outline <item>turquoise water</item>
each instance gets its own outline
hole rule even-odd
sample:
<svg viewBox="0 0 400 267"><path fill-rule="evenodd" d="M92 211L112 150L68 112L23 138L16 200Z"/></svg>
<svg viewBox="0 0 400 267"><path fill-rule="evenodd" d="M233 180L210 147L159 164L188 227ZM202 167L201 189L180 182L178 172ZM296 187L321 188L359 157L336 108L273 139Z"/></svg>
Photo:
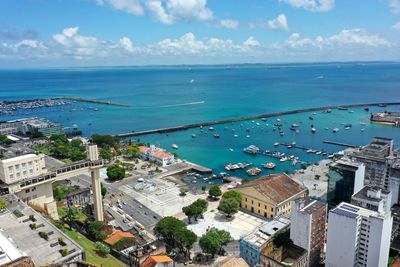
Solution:
<svg viewBox="0 0 400 267"><path fill-rule="evenodd" d="M14 119L19 117L36 116L44 117L67 126L77 125L88 136L94 133L118 133L163 127L265 113L336 104L347 104L386 101L400 101L400 63L376 63L374 64L328 64L272 66L260 65L217 67L206 66L202 67L101 68L56 69L46 70L0 70L0 99L8 100L60 96L70 96L108 100L132 105L128 108L92 104L76 103L68 106L18 112L15 116L1 116L1 120ZM354 109L354 113L335 110L330 114L317 113L313 122L308 119L311 114L298 114L283 117L285 135L282 137L271 129L274 119L268 119L269 127L259 120L260 127L251 122L236 123L232 125L220 125L215 127L221 138L216 140L211 133L202 134L196 129L164 135L154 135L141 137L142 141L156 143L170 150L172 142L178 144L179 148L176 152L183 158L222 171L224 164L251 161L257 166L273 159L262 156L253 157L242 152L243 147L253 144L263 149L274 150L273 143L277 141L290 143L295 140L299 145L332 152L342 149L341 147L323 144L323 140L341 141L349 144L362 145L368 143L374 135L394 138L400 144L400 129L369 123L369 113L361 109ZM288 153L298 156L302 161L315 162L322 157L292 149ZM275 171L294 170L291 162L278 163ZM288 129L292 123L301 123L299 135ZM309 126L313 123L318 130L316 134L311 134ZM343 123L353 123L352 130L344 130ZM331 130L334 126L340 128L340 132L334 135ZM249 138L245 137L245 128L250 128ZM239 137L234 139L232 128L234 128ZM387 109L400 111L400 107L388 107ZM89 107L97 107L99 111L90 110ZM279 147L280 151L287 152L285 147ZM367 122L366 126L360 125L359 121ZM192 133L197 133L197 138L191 138ZM360 128L367 129L361 133Z"/></svg>

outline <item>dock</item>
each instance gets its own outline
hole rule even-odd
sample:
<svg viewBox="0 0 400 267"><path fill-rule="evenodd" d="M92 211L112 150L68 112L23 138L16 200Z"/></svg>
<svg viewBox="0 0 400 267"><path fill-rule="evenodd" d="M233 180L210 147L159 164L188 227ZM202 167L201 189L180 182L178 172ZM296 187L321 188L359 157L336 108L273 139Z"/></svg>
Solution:
<svg viewBox="0 0 400 267"><path fill-rule="evenodd" d="M352 148L356 148L359 146L344 143L332 141L326 140L324 140L323 143L335 145L345 147Z"/></svg>
<svg viewBox="0 0 400 267"><path fill-rule="evenodd" d="M389 106L400 105L400 102L388 102L386 103L377 103L357 104L343 105L327 106L310 108L271 113L251 116L234 118L221 120L211 121L178 126L173 127L161 128L149 130L138 131L134 131L126 133L119 134L115 135L122 138L129 137L139 136L159 133L159 134L186 130L203 126L203 127L221 124L224 124L236 122L266 118L276 117L280 116L310 112L338 109L349 108L367 107L374 106Z"/></svg>
<svg viewBox="0 0 400 267"><path fill-rule="evenodd" d="M61 97L53 98L55 100L66 100L84 102L91 103L108 105L112 106L125 107L131 107L127 104L115 103L110 101L104 100L90 99L75 97L70 97L65 96Z"/></svg>

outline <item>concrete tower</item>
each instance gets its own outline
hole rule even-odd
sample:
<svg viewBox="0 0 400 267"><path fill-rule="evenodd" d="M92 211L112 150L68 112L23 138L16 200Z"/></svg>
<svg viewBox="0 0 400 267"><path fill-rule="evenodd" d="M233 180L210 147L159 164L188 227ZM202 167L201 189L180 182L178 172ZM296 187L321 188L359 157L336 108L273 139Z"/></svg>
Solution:
<svg viewBox="0 0 400 267"><path fill-rule="evenodd" d="M99 221L103 221L104 220L103 211L103 206L101 190L101 189L99 166L94 166L90 168L91 172L92 188L93 192L94 212L95 220ZM88 153L88 157L90 161L98 161L99 159L98 150L97 145L93 144L89 145L88 145L87 151Z"/></svg>

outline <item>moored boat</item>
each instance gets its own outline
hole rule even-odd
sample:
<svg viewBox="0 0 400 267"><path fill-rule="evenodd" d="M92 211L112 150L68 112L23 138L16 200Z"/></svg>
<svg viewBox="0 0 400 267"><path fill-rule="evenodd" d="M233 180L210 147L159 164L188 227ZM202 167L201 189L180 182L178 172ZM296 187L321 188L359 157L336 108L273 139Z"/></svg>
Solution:
<svg viewBox="0 0 400 267"><path fill-rule="evenodd" d="M178 149L179 148L177 144L173 144L170 146L174 149Z"/></svg>
<svg viewBox="0 0 400 267"><path fill-rule="evenodd" d="M257 154L259 152L259 148L258 147L254 145L251 145L243 149L243 152L251 154Z"/></svg>
<svg viewBox="0 0 400 267"><path fill-rule="evenodd" d="M261 169L255 167L253 168L252 168L246 171L247 175L251 176L255 176L261 173Z"/></svg>
<svg viewBox="0 0 400 267"><path fill-rule="evenodd" d="M267 162L269 163L263 164L263 167L266 169L273 169L277 166L272 162Z"/></svg>

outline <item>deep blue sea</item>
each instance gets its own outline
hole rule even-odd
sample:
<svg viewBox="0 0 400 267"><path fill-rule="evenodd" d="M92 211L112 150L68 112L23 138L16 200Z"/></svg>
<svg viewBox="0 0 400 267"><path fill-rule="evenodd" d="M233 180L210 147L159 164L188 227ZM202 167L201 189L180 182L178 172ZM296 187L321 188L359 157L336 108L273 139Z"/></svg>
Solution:
<svg viewBox="0 0 400 267"><path fill-rule="evenodd" d="M94 133L117 133L171 126L303 108L314 107L336 104L346 104L388 101L400 101L400 63L337 64L206 66L165 67L83 68L24 70L0 70L0 99L7 100L62 96L68 96L108 100L119 103L130 104L128 108L74 102L68 106L39 109L32 111L21 111L12 116L0 116L0 120L4 120L35 116L44 117L69 127L76 124L87 137ZM330 152L341 150L343 148L322 143L324 139L359 145L367 144L373 136L392 137L400 147L400 128L368 123L370 113L360 109L354 109L352 114L348 111L335 110L330 114L299 114L281 117L286 135L282 136L271 128L276 119L272 118L267 121L246 122L215 126L215 132L221 135L220 139L213 138L211 133L205 134L196 129L168 134L159 134L141 137L141 141L155 143L170 150L173 142L179 146L177 152L182 158L222 171L224 164L251 161L256 167L273 159L262 156L250 156L242 152L243 147L253 144L263 149L274 150L273 142L290 143L294 141L300 145ZM280 151L298 156L301 161L312 162L319 161L322 157L305 153L304 151L279 147ZM293 167L290 162L280 163L275 161L277 165L276 171L292 170L300 166ZM300 130L298 134L288 129L292 123L300 124ZM371 108L371 111L387 109L400 112L400 106L387 108ZM317 134L311 134L310 127L312 123L317 129ZM350 123L354 126L349 130L343 129L345 123ZM339 127L341 132L333 134L332 128ZM244 171L236 174L245 176ZM313 121L308 120L310 116L314 117ZM190 137L194 132L197 138ZM94 106L100 110L93 111ZM263 174L269 173L263 169Z"/></svg>

